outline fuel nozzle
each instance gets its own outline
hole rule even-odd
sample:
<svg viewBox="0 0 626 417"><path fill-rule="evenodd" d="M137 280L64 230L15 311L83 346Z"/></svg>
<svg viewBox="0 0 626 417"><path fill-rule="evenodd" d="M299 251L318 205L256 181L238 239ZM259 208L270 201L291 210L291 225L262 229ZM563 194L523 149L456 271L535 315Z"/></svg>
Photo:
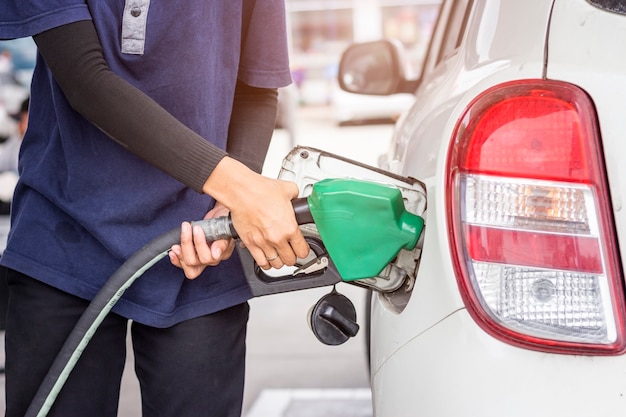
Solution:
<svg viewBox="0 0 626 417"><path fill-rule="evenodd" d="M341 281L350 281L375 277L393 260L402 249L413 250L423 229L423 218L406 211L401 191L397 188L386 184L353 179L325 179L313 184L311 195L292 201L297 222L301 225L314 223L317 236L305 236L316 258L299 266L295 273L277 277L270 277L256 265L250 254L245 249L239 252L246 276L254 296L259 296L336 284Z"/></svg>
<svg viewBox="0 0 626 417"><path fill-rule="evenodd" d="M308 198L308 203L311 214L323 242L342 279L346 281L375 277L393 260L401 249L413 250L423 229L424 222L422 218L407 211L404 205L402 194L398 188L384 184L352 179L325 179L314 184L312 193Z"/></svg>

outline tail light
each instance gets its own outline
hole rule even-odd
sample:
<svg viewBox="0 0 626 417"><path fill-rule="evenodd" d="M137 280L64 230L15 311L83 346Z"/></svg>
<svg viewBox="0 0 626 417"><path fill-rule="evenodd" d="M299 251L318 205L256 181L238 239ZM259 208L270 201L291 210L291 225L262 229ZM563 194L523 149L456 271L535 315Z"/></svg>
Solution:
<svg viewBox="0 0 626 417"><path fill-rule="evenodd" d="M576 86L560 82L540 80L525 80L497 86L485 92L470 104L457 127L448 162L448 198L451 244L457 277L464 300L472 315L482 328L499 339L518 346L550 352L595 355L622 354L625 350L623 280L595 111L589 97Z"/></svg>

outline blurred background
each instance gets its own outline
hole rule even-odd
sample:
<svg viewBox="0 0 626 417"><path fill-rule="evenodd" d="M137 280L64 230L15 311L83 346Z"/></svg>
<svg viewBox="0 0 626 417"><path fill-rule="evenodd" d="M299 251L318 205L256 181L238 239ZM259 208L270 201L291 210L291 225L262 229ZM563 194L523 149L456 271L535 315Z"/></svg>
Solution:
<svg viewBox="0 0 626 417"><path fill-rule="evenodd" d="M419 72L436 19L440 2L436 0L286 0L293 84L283 92L285 96L292 95L284 101L292 107L295 102L299 107L328 106L331 118L340 125L367 122L391 122L411 104L411 95L396 95L388 97L360 96L348 93L339 89L336 76L341 53L349 44L387 38L399 39L408 52L411 70L415 75Z"/></svg>

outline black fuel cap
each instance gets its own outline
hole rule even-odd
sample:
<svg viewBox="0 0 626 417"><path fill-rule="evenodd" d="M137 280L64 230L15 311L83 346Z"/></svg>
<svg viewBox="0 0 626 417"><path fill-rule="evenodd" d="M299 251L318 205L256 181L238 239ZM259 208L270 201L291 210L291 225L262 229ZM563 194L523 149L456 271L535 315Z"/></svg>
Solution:
<svg viewBox="0 0 626 417"><path fill-rule="evenodd" d="M352 302L346 297L333 289L332 292L322 297L311 309L309 315L309 321L311 329L318 340L327 345L339 345L345 343L350 337L354 337L358 332L359 326L356 322L356 311Z"/></svg>

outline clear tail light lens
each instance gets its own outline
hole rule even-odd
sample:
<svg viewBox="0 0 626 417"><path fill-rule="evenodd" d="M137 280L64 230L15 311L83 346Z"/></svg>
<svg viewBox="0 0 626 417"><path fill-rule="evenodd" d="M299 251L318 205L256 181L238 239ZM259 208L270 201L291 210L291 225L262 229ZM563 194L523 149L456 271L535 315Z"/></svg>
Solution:
<svg viewBox="0 0 626 417"><path fill-rule="evenodd" d="M589 97L576 86L560 82L540 80L525 80L497 86L485 92L470 104L457 127L448 162L448 206L452 252L461 292L472 316L489 333L509 343L529 348L553 352L583 354L619 354L625 352L623 280L595 111Z"/></svg>

